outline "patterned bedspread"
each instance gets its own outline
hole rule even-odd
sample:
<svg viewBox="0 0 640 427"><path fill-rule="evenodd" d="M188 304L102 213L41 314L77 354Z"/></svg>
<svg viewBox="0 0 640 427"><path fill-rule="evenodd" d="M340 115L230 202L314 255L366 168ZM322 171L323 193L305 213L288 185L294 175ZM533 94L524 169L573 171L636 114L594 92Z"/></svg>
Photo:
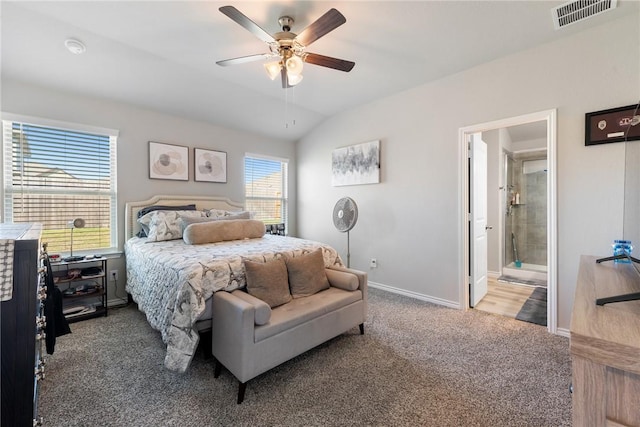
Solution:
<svg viewBox="0 0 640 427"><path fill-rule="evenodd" d="M265 262L280 257L286 253L292 256L298 256L322 247L326 266L344 266L337 252L333 247L314 241L266 234L263 238L197 245L186 245L183 240L176 240L147 243L145 238L130 238L125 245L127 280L126 289L137 303L140 310L145 313L150 325L161 332L163 341L168 346L164 364L170 370L184 372L191 362L200 337L194 326L205 309L205 301L216 291L231 291L245 286L243 259Z"/></svg>

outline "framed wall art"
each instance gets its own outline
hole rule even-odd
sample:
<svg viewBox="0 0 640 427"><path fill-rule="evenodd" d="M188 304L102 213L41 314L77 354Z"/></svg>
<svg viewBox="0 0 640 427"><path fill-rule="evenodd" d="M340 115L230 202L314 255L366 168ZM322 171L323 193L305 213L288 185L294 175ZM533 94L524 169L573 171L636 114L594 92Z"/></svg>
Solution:
<svg viewBox="0 0 640 427"><path fill-rule="evenodd" d="M332 153L332 186L339 186L380 183L380 141L377 140L336 149Z"/></svg>
<svg viewBox="0 0 640 427"><path fill-rule="evenodd" d="M585 145L593 145L636 140L640 140L640 110L637 104L633 105L594 112L585 114Z"/></svg>
<svg viewBox="0 0 640 427"><path fill-rule="evenodd" d="M149 178L156 179L181 180L187 181L189 175L188 167L189 163L188 152L188 147L149 141Z"/></svg>
<svg viewBox="0 0 640 427"><path fill-rule="evenodd" d="M195 181L222 183L227 183L227 152L194 148L195 170Z"/></svg>

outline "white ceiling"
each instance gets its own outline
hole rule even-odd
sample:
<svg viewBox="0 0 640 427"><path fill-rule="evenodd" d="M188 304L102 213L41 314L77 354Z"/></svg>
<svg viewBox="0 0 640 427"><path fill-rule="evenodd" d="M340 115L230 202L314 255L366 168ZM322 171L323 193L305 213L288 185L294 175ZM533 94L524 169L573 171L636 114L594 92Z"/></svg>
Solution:
<svg viewBox="0 0 640 427"><path fill-rule="evenodd" d="M101 97L279 139L295 141L326 118L357 106L464 70L489 61L560 38L638 11L640 3L632 0L619 0L617 9L556 31L551 18L551 8L563 2L556 1L323 1L74 1L13 2L2 0L1 4L1 77ZM286 14L296 19L291 32L298 33L333 6L343 13L348 22L308 47L308 51L353 61L357 64L350 74L307 64L304 69L304 81L293 90L283 90L278 79L269 81L259 61L225 68L215 65L216 60L267 52L267 45L217 10L230 3L271 34L279 31L278 18ZM71 37L79 39L88 47L84 55L73 55L65 49L64 40Z"/></svg>

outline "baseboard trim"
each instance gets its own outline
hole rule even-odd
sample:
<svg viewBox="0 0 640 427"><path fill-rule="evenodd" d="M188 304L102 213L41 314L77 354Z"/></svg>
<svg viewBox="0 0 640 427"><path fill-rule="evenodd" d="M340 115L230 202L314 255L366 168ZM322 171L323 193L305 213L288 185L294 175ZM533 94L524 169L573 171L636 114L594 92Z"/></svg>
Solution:
<svg viewBox="0 0 640 427"><path fill-rule="evenodd" d="M568 338L570 338L570 330L563 328L557 328L555 334L561 336Z"/></svg>
<svg viewBox="0 0 640 427"><path fill-rule="evenodd" d="M415 299L432 303L444 306L455 309L459 309L461 308L458 302L451 301L443 299L437 298L422 294L386 285L370 281L368 281L368 285L372 288L379 289L388 292L405 296Z"/></svg>

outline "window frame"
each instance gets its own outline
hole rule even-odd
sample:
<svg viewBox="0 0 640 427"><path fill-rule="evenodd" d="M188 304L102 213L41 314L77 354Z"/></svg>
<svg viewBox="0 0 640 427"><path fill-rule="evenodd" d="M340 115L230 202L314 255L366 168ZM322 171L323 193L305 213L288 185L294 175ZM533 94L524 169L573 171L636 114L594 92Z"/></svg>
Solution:
<svg viewBox="0 0 640 427"><path fill-rule="evenodd" d="M244 189L245 207L248 208L247 203L248 200L281 200L281 217L285 226L285 232L287 236L289 232L289 159L285 158L253 153L245 153L243 160L243 181ZM249 197L247 194L247 160L249 159L262 160L276 162L280 163L281 167L284 166L284 175L282 178L282 197L277 198L271 197Z"/></svg>
<svg viewBox="0 0 640 427"><path fill-rule="evenodd" d="M110 236L109 247L82 249L74 250L74 254L112 253L117 252L118 242L117 199L117 141L120 131L112 129L31 116L2 112L0 118L2 122L2 137L0 141L0 175L2 182L0 186L0 198L3 202L3 208L0 212L0 219L4 222L13 222L13 205L12 200L8 202L7 197L14 193L10 188L13 184L9 182L8 175L12 174L13 169L11 165L13 141L7 146L7 139L11 137L12 128L15 123L69 132L86 133L109 137L109 151L110 179L109 190L100 194L109 196L110 201L109 216L110 228L109 232ZM83 190L75 192L83 195Z"/></svg>

